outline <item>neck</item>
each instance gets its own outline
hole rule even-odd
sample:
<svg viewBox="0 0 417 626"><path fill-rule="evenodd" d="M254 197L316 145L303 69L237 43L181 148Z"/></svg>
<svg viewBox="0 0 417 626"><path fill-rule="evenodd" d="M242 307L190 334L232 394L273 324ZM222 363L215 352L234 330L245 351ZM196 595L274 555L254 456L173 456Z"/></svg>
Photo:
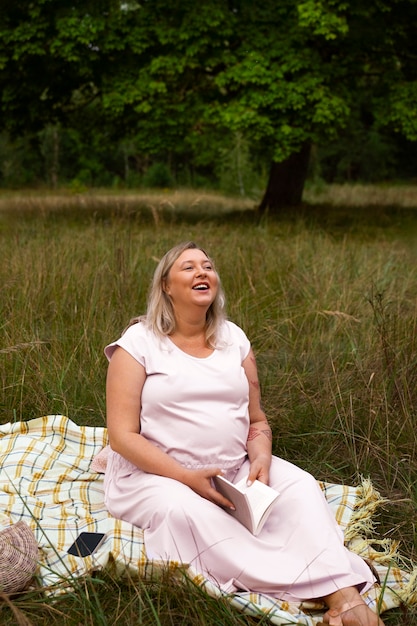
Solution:
<svg viewBox="0 0 417 626"><path fill-rule="evenodd" d="M176 317L176 329L170 336L171 341L184 352L192 356L199 358L205 358L212 354L214 350L213 347L208 345L207 343L205 331L205 320L194 321L186 320Z"/></svg>
<svg viewBox="0 0 417 626"><path fill-rule="evenodd" d="M190 339L204 335L206 326L206 322L205 318L197 320L186 320L176 316L176 326L174 334L186 338L190 338Z"/></svg>

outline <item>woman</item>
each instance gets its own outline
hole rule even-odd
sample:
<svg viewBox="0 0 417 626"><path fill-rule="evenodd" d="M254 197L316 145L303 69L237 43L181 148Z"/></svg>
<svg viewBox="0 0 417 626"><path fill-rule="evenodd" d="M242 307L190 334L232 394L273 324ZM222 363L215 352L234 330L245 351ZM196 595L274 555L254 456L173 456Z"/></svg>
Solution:
<svg viewBox="0 0 417 626"><path fill-rule="evenodd" d="M261 405L256 363L249 341L241 329L225 318L223 293L218 275L207 253L190 241L171 249L161 260L155 272L145 317L135 319L119 340L107 346L105 351L109 361L107 384L107 421L111 452L105 478L106 504L111 514L143 528L148 557L187 563L226 591L249 590L296 602L305 599L323 599L328 607L324 622L336 626L383 626L382 622L361 599L360 593L374 584L374 577L364 561L344 547L342 534L314 478L299 468L271 454L271 431ZM245 477L249 483L256 479L275 488L281 495L259 536L254 536L223 509L234 506L213 487L212 478L220 473L233 482Z"/></svg>

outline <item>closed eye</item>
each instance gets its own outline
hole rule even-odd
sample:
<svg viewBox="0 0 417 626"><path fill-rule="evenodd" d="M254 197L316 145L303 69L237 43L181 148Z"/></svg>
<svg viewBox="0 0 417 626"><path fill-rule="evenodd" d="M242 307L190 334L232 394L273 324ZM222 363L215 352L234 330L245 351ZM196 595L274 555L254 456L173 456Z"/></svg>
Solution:
<svg viewBox="0 0 417 626"><path fill-rule="evenodd" d="M203 266L203 268L204 270L209 271L213 270L213 267L210 265L207 265ZM185 266L184 265L183 270L193 270L194 268L195 267L190 265L189 266Z"/></svg>

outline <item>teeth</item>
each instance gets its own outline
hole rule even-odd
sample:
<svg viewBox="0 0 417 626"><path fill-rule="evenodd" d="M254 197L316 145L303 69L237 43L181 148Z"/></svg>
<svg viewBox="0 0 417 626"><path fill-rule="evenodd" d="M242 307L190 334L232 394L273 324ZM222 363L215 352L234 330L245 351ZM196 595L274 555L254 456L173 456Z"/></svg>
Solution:
<svg viewBox="0 0 417 626"><path fill-rule="evenodd" d="M198 285L193 288L193 289L198 290L204 290L208 289L208 286L206 285Z"/></svg>

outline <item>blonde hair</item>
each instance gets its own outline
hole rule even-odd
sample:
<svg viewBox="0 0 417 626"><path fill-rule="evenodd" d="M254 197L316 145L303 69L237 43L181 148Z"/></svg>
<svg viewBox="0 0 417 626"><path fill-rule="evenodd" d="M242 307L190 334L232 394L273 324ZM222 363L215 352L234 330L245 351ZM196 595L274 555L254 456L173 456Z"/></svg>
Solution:
<svg viewBox="0 0 417 626"><path fill-rule="evenodd" d="M172 301L164 289L170 271L173 265L183 252L189 249L195 249L200 250L212 261L205 250L192 241L188 241L179 244L168 251L159 262L155 270L149 293L146 315L133 318L128 327L140 321L145 323L147 327L160 337L172 334L175 330L176 323ZM217 294L206 314L206 342L211 347L216 347L220 325L226 318L224 293L219 280Z"/></svg>

